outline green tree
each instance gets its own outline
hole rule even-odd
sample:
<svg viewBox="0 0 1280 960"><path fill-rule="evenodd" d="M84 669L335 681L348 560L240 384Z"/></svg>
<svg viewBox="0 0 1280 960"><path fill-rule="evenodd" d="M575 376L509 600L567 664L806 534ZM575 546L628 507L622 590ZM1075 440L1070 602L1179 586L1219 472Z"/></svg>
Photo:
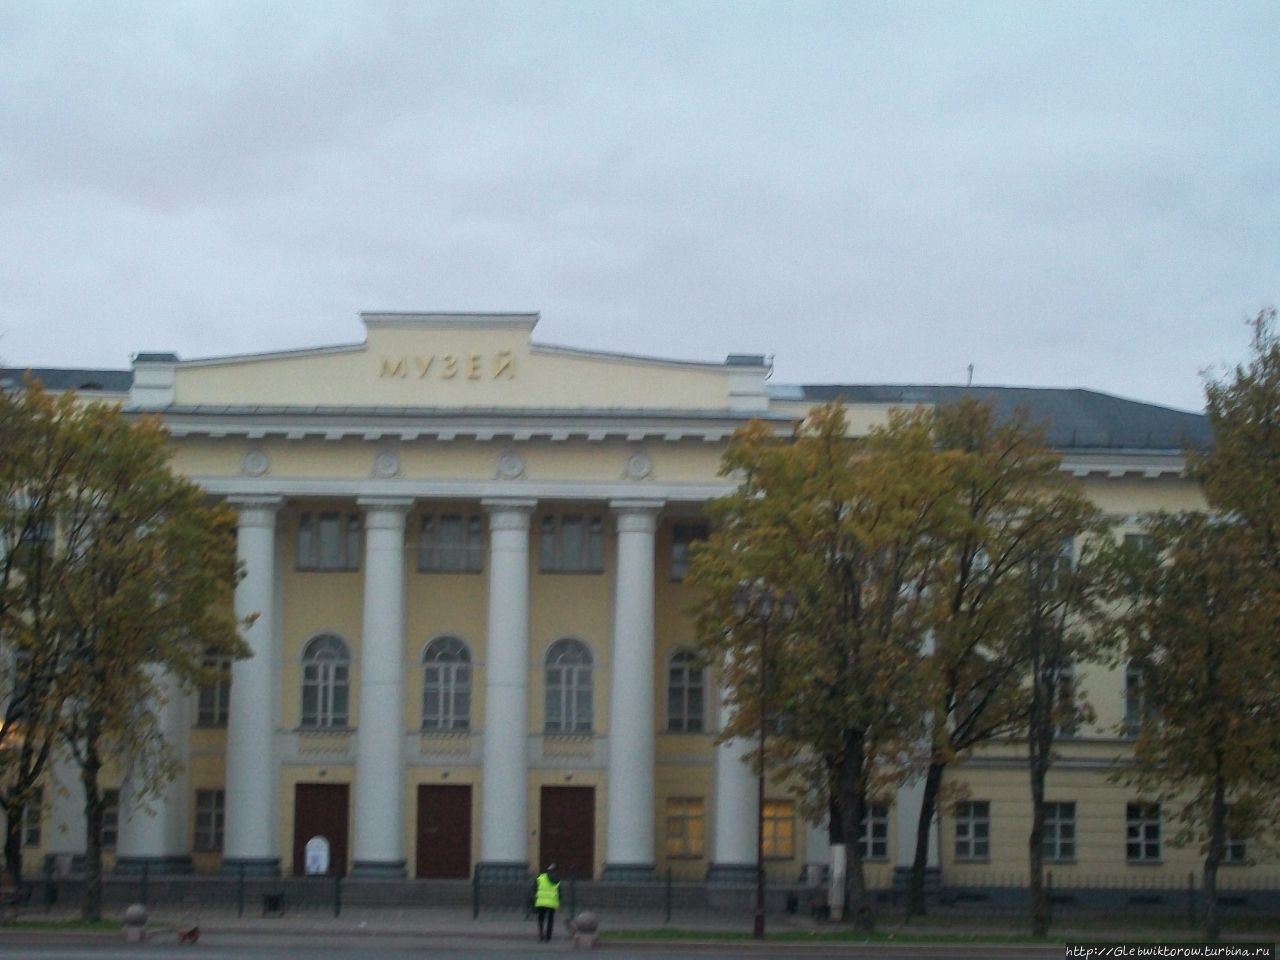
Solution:
<svg viewBox="0 0 1280 960"><path fill-rule="evenodd" d="M1219 937L1218 870L1224 860L1228 827L1235 836L1255 835L1280 812L1276 799L1280 776L1280 655L1275 639L1280 629L1280 574L1261 555L1255 527L1198 513L1153 515L1144 522L1152 546L1113 550L1113 595L1118 607L1111 621L1122 642L1125 659L1143 665L1142 699L1132 765L1122 778L1171 811L1180 827L1173 843L1199 842L1203 855L1204 932L1210 940Z"/></svg>
<svg viewBox="0 0 1280 960"><path fill-rule="evenodd" d="M1056 545L1075 536L1094 513L1076 482L1060 471L1061 457L1046 448L1042 432L1021 412L1001 422L988 403L967 398L937 409L933 428L938 447L956 454L948 461L955 507L947 513L951 521L939 535L932 580L931 646L925 660L931 708L928 749L909 894L909 912L925 913L925 877L928 842L947 768L984 743L1025 729L1028 703L1024 688L1032 655L1024 620L1030 569L1044 543Z"/></svg>
<svg viewBox="0 0 1280 960"><path fill-rule="evenodd" d="M1091 707L1077 684L1076 670L1081 663L1098 660L1105 648L1105 633L1094 628L1100 614L1103 582L1097 557L1107 541L1109 531L1097 508L1082 498L1067 496L1055 500L1056 510L1049 522L1035 532L1021 579L1024 604L1016 619L1028 679L1023 689L1032 823L1028 839L1031 930L1036 936L1048 933L1049 909L1043 862L1046 781L1055 757L1055 745L1062 736L1094 718Z"/></svg>
<svg viewBox="0 0 1280 960"><path fill-rule="evenodd" d="M1210 450L1191 453L1189 474L1202 483L1206 499L1213 510L1242 521L1247 531L1259 541L1261 553L1273 568L1280 571L1280 336L1276 331L1277 311L1273 308L1261 311L1253 321L1252 356L1247 364L1237 366L1230 377L1206 383L1206 411L1213 439Z"/></svg>
<svg viewBox="0 0 1280 960"><path fill-rule="evenodd" d="M0 716L0 807L5 813L4 870L7 882L16 886L21 880L22 828L26 809L55 749L61 707L67 693L66 670L68 651L64 638L52 629L54 597L62 560L54 546L56 519L65 502L68 472L76 451L63 425L76 414L71 396L54 398L33 382L18 390L0 390L0 528L0 694L3 698L3 712Z"/></svg>
<svg viewBox="0 0 1280 960"><path fill-rule="evenodd" d="M833 841L856 840L869 800L899 777L905 760L919 742L925 713L920 665L921 641L928 627L926 601L932 549L946 521L949 454L935 450L929 414L893 412L887 425L862 438L849 438L844 408L835 403L814 409L790 438L778 438L769 426L757 421L738 431L725 454L721 473L740 479L738 491L709 505L716 529L694 556L690 579L706 591L697 626L704 649L720 663L732 713L723 737L750 739L759 728L761 700L779 713L766 752L775 779L798 785L806 812L815 820L830 813ZM798 599L796 617L770 635L769 686L762 696L759 634L735 617L732 596L741 583L762 580ZM868 928L874 923L858 844L850 841L846 896L858 927Z"/></svg>
<svg viewBox="0 0 1280 960"><path fill-rule="evenodd" d="M127 768L132 784L153 791L173 775L175 763L152 709L164 700L169 682L187 688L209 678L202 663L208 649L239 658L248 654L228 600L239 573L234 549L235 515L227 506L209 504L201 488L170 471L166 433L158 420L129 421L117 407L95 404L81 407L70 425L78 448L72 472L74 494L59 517L66 565L57 585L56 629L72 651L66 678L73 692L63 704L62 739L79 766L84 790L88 841L84 916L96 920L101 912L101 825L105 802L99 776L108 758Z"/></svg>

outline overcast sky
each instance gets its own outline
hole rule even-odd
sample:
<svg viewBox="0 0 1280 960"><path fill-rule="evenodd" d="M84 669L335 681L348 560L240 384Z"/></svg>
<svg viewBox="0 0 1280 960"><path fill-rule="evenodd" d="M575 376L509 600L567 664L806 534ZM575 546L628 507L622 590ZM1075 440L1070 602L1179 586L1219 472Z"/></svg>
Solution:
<svg viewBox="0 0 1280 960"><path fill-rule="evenodd" d="M716 362L729 353L773 353L777 383L935 383L975 383L1087 387L1190 409L1202 406L1202 371L1247 356L1247 317L1280 298L1280 2L1254 2L657 2L653 0L487 3L170 0L154 3L5 0L0 5L0 362L125 369L136 351L171 350L186 358L359 342L361 310L540 311L536 342Z"/></svg>

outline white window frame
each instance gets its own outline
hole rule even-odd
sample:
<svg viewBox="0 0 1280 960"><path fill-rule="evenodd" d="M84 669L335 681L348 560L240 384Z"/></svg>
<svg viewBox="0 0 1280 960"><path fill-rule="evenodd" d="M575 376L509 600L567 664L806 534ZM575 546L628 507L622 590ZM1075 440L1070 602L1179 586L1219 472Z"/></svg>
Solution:
<svg viewBox="0 0 1280 960"><path fill-rule="evenodd" d="M1077 836L1076 803L1072 801L1049 801L1044 803L1044 831L1042 841L1042 855L1045 862L1067 863L1076 861Z"/></svg>
<svg viewBox="0 0 1280 960"><path fill-rule="evenodd" d="M350 721L351 658L349 648L343 639L335 633L316 634L304 645L301 664L300 728L306 730L346 729ZM308 705L309 698L313 700L312 705Z"/></svg>
<svg viewBox="0 0 1280 960"><path fill-rule="evenodd" d="M859 826L857 842L864 862L886 861L889 857L888 839L889 835L889 806L884 803L869 803L866 808Z"/></svg>
<svg viewBox="0 0 1280 960"><path fill-rule="evenodd" d="M544 515L541 520L539 535L539 559L540 573L600 573L604 571L603 552L604 528L601 514L585 512L567 512Z"/></svg>
<svg viewBox="0 0 1280 960"><path fill-rule="evenodd" d="M114 851L118 845L121 791L117 788L111 788L102 790L103 802L102 820L100 834L100 845L103 851Z"/></svg>
<svg viewBox="0 0 1280 960"><path fill-rule="evenodd" d="M678 733L703 733L706 728L706 670L699 662L695 652L686 648L680 648L673 651L668 659L667 680L667 731Z"/></svg>
<svg viewBox="0 0 1280 960"><path fill-rule="evenodd" d="M783 799L766 799L761 816L764 836L763 850L765 859L776 860L789 860L795 857L795 828L796 806L794 801Z"/></svg>
<svg viewBox="0 0 1280 960"><path fill-rule="evenodd" d="M702 797L683 797L668 797L666 803L666 854L669 859L698 859L705 855L705 803Z"/></svg>
<svg viewBox="0 0 1280 960"><path fill-rule="evenodd" d="M197 726L204 728L226 728L229 715L229 697L232 659L227 655L211 649L206 651L201 664L206 669L216 670L220 674L217 678L200 686L197 695Z"/></svg>
<svg viewBox="0 0 1280 960"><path fill-rule="evenodd" d="M352 572L360 570L360 550L361 514L352 511L309 510L299 513L296 548L295 567L298 571L321 572Z"/></svg>
<svg viewBox="0 0 1280 960"><path fill-rule="evenodd" d="M453 635L444 635L431 639L423 651L423 668L422 731L433 733L463 732L470 730L471 690L471 658L468 646L461 638Z"/></svg>
<svg viewBox="0 0 1280 960"><path fill-rule="evenodd" d="M678 522L673 525L670 570L670 579L674 582L682 582L687 575L692 544L705 540L709 535L709 525L704 522Z"/></svg>
<svg viewBox="0 0 1280 960"><path fill-rule="evenodd" d="M578 638L566 637L554 642L548 650L545 661L545 696L544 733L551 735L571 736L591 734L593 729L593 659L589 647Z"/></svg>
<svg viewBox="0 0 1280 960"><path fill-rule="evenodd" d="M194 804L195 816L193 846L196 851L205 852L221 851L223 847L225 818L225 791L221 789L200 789L196 791Z"/></svg>
<svg viewBox="0 0 1280 960"><path fill-rule="evenodd" d="M483 519L480 514L455 512L425 513L420 520L417 568L419 572L471 574L483 572L485 541Z"/></svg>
<svg viewBox="0 0 1280 960"><path fill-rule="evenodd" d="M991 826L990 801L986 800L957 801L954 808L955 856L956 861L977 862L985 862L990 860Z"/></svg>
<svg viewBox="0 0 1280 960"><path fill-rule="evenodd" d="M1162 862L1162 813L1161 804L1141 801L1131 801L1126 804L1126 862L1130 864L1158 864Z"/></svg>

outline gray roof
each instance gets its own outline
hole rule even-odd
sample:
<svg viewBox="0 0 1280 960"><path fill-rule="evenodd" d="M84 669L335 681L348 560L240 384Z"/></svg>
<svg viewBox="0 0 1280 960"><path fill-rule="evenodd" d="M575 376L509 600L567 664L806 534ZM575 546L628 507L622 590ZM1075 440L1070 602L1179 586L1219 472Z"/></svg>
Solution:
<svg viewBox="0 0 1280 960"><path fill-rule="evenodd" d="M115 393L128 393L132 385L133 373L129 370L76 369L60 368L18 368L0 368L0 387L21 385L28 373L38 380L50 391L59 392L70 390L81 391L94 390Z"/></svg>
<svg viewBox="0 0 1280 960"><path fill-rule="evenodd" d="M1023 409L1032 421L1045 427L1047 444L1057 449L1158 450L1206 449L1212 442L1209 425L1205 414L1178 410L1084 389L979 386L903 385L801 385L799 399L816 403L842 397L849 403L944 404L968 395L990 402L999 417L1008 417Z"/></svg>
<svg viewBox="0 0 1280 960"><path fill-rule="evenodd" d="M1048 445L1059 449L1142 450L1206 449L1212 441L1207 419L1202 413L1183 411L1084 389L983 386L830 384L794 386L774 385L769 392L777 397L818 404L841 396L849 403L916 404L942 404L970 395L991 402L998 415L1009 418L1019 409L1026 411L1032 421L1045 426ZM132 370L33 368L0 368L0 387L20 384L27 372L43 382L47 390L96 390L126 394L132 385ZM201 408L200 413L247 412L231 407L225 409ZM339 411L325 408L308 411L312 413L356 412L346 409ZM401 409L394 414L424 413L421 409ZM263 406L256 413L284 412ZM699 416L723 415L719 412L698 411ZM645 411L673 415L676 411ZM499 411L467 411L473 414Z"/></svg>

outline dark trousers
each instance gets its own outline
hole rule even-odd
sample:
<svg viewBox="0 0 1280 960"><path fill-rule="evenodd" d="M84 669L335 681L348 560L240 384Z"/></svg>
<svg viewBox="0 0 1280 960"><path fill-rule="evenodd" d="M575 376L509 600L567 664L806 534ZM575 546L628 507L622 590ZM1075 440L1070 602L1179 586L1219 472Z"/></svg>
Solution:
<svg viewBox="0 0 1280 960"><path fill-rule="evenodd" d="M555 909L550 907L536 907L539 932L539 939L550 941L553 935L554 922L555 918Z"/></svg>

